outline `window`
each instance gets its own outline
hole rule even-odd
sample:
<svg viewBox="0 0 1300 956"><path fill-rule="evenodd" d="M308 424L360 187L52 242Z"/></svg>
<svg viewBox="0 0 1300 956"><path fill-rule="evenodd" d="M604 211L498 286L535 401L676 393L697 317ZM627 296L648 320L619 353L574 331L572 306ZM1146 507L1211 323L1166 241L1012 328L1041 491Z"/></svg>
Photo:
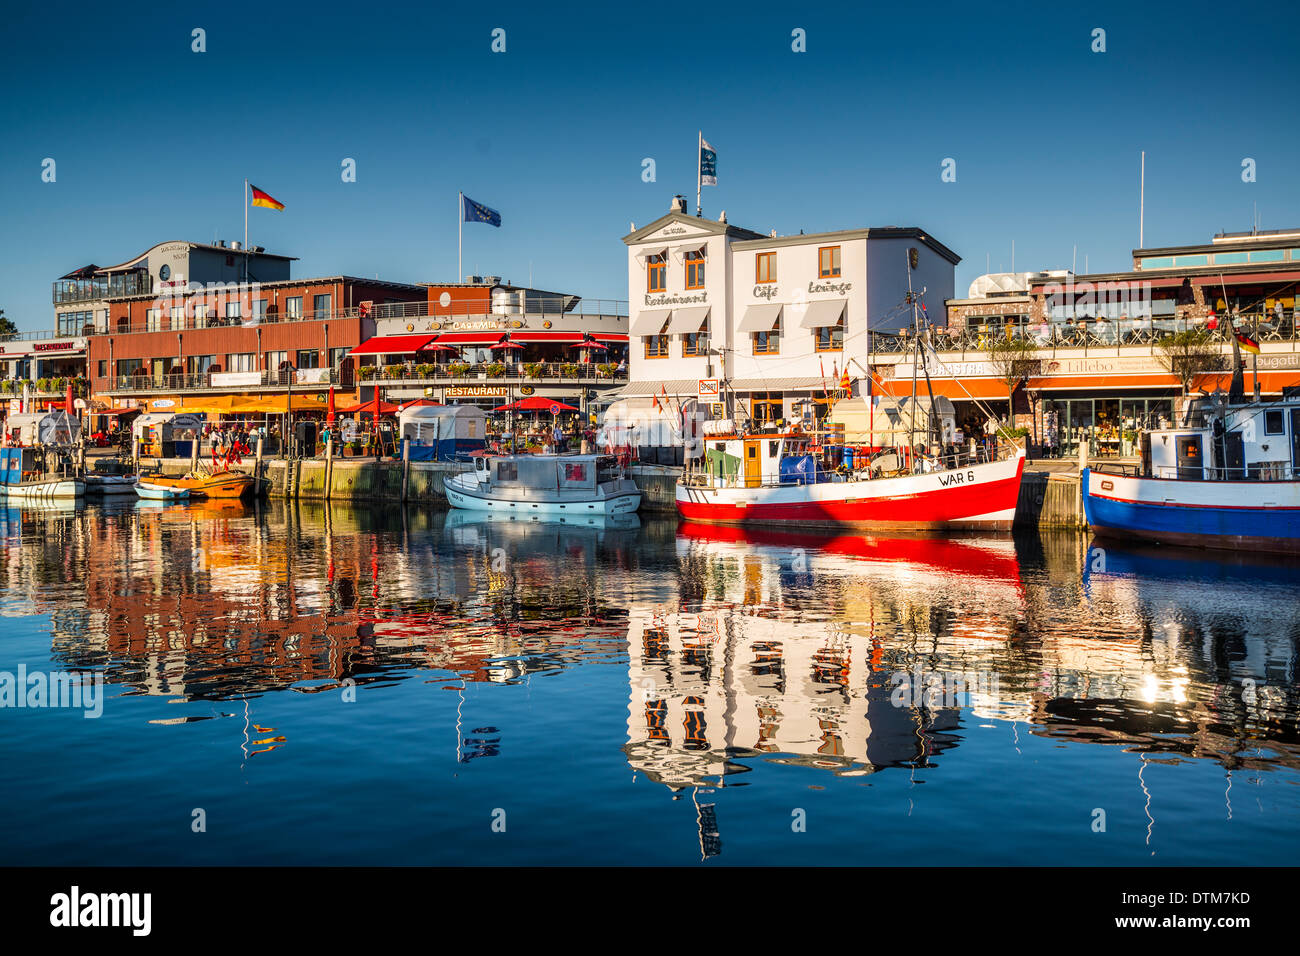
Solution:
<svg viewBox="0 0 1300 956"><path fill-rule="evenodd" d="M841 276L841 246L832 246L819 248L819 278L837 277Z"/></svg>
<svg viewBox="0 0 1300 956"><path fill-rule="evenodd" d="M346 347L340 348L333 348L329 350L330 360L330 366L333 368L339 368L344 360L347 356L350 350Z"/></svg>
<svg viewBox="0 0 1300 956"><path fill-rule="evenodd" d="M656 255L648 258L647 262L648 280L648 292L653 293L666 291L666 264L664 255Z"/></svg>
<svg viewBox="0 0 1300 956"><path fill-rule="evenodd" d="M303 299L301 296L294 296L285 298L285 315L291 319L302 319Z"/></svg>
<svg viewBox="0 0 1300 956"><path fill-rule="evenodd" d="M312 349L308 350L297 350L297 356L296 367L299 369L314 369L319 367L319 358L320 354L318 350Z"/></svg>
<svg viewBox="0 0 1300 956"><path fill-rule="evenodd" d="M1285 434L1284 414L1282 410L1265 410L1265 435L1280 435Z"/></svg>
<svg viewBox="0 0 1300 956"><path fill-rule="evenodd" d="M842 316L836 325L820 327L815 330L816 343L815 350L819 352L843 350L844 322Z"/></svg>
<svg viewBox="0 0 1300 956"><path fill-rule="evenodd" d="M705 255L699 251L691 251L686 254L686 279L685 288L690 289L703 289L705 285Z"/></svg>
<svg viewBox="0 0 1300 956"><path fill-rule="evenodd" d="M118 359L115 363L115 374L118 376L132 376L143 369L143 361L138 358L128 358L126 359Z"/></svg>
<svg viewBox="0 0 1300 956"><path fill-rule="evenodd" d="M151 308L146 310L146 331L161 331L161 310L157 308Z"/></svg>
<svg viewBox="0 0 1300 956"><path fill-rule="evenodd" d="M332 294L314 295L314 313L317 318L324 318L331 314L332 310Z"/></svg>
<svg viewBox="0 0 1300 956"><path fill-rule="evenodd" d="M269 351L265 353L265 368L269 371L274 371L278 370L283 362L287 361L287 351Z"/></svg>
<svg viewBox="0 0 1300 956"><path fill-rule="evenodd" d="M187 373L193 375L205 374L214 365L214 356L210 355L193 355L186 358Z"/></svg>
<svg viewBox="0 0 1300 956"><path fill-rule="evenodd" d="M518 481L516 462L509 462L501 461L496 463L497 468L496 479L499 481Z"/></svg>
<svg viewBox="0 0 1300 956"><path fill-rule="evenodd" d="M587 477L587 469L585 464L579 463L576 464L564 463L564 480L570 482L585 482Z"/></svg>
<svg viewBox="0 0 1300 956"><path fill-rule="evenodd" d="M668 357L669 351L669 336L665 335L644 336L645 346L645 356L647 359L654 358L664 358Z"/></svg>
<svg viewBox="0 0 1300 956"><path fill-rule="evenodd" d="M97 376L101 378L106 376L107 372L107 360L99 360L97 364Z"/></svg>
<svg viewBox="0 0 1300 956"><path fill-rule="evenodd" d="M683 356L692 356L707 355L709 350L709 337L706 331L685 334L683 338Z"/></svg>
<svg viewBox="0 0 1300 956"><path fill-rule="evenodd" d="M783 401L780 393L757 393L752 396L751 403L753 418L759 422L779 421L783 416Z"/></svg>
<svg viewBox="0 0 1300 956"><path fill-rule="evenodd" d="M252 301L252 317L255 323L260 322L264 319L267 311L267 300L263 299L257 299Z"/></svg>
<svg viewBox="0 0 1300 956"><path fill-rule="evenodd" d="M760 253L756 255L756 283L762 283L777 282L776 255L775 251L769 253Z"/></svg>
<svg viewBox="0 0 1300 956"><path fill-rule="evenodd" d="M227 319L240 320L240 304L237 299L236 301L228 301L225 305L225 315Z"/></svg>
<svg viewBox="0 0 1300 956"><path fill-rule="evenodd" d="M780 354L780 322L779 318L771 331L753 333L753 354L757 355L764 354Z"/></svg>
<svg viewBox="0 0 1300 956"><path fill-rule="evenodd" d="M254 353L228 353L226 357L226 370L232 372L245 372L254 371Z"/></svg>

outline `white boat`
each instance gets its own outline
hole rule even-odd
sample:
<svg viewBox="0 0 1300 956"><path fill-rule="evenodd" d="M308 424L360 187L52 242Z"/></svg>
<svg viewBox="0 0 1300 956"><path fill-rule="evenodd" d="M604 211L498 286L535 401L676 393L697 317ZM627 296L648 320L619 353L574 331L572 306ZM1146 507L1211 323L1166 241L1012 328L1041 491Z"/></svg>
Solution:
<svg viewBox="0 0 1300 956"><path fill-rule="evenodd" d="M81 497L85 492L85 483L83 479L74 475L51 471L53 460L47 449L26 446L0 448L0 493L12 499L73 499Z"/></svg>
<svg viewBox="0 0 1300 956"><path fill-rule="evenodd" d="M179 500L188 499L190 494L189 489L165 485L154 484L146 481L136 481L133 487L134 492L142 499L157 500Z"/></svg>
<svg viewBox="0 0 1300 956"><path fill-rule="evenodd" d="M136 475L112 475L86 474L85 479L85 492L89 495L128 495L135 492Z"/></svg>
<svg viewBox="0 0 1300 956"><path fill-rule="evenodd" d="M453 508L510 514L521 517L596 515L614 515L634 512L639 508L642 493L633 481L625 476L613 455L528 455L475 456L472 470L444 477L444 489Z"/></svg>

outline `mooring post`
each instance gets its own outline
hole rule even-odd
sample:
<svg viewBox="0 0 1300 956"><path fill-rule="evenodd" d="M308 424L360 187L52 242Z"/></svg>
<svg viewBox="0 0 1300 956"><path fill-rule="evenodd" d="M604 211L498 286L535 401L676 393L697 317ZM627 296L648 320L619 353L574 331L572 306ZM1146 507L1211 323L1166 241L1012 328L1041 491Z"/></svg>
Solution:
<svg viewBox="0 0 1300 956"><path fill-rule="evenodd" d="M324 481L324 498L327 502L331 498L332 475L334 455L334 445L332 433L327 440L325 446L326 461Z"/></svg>
<svg viewBox="0 0 1300 956"><path fill-rule="evenodd" d="M406 502L408 493L409 471L410 466L409 449L409 441L403 437L402 442L402 491L401 500Z"/></svg>

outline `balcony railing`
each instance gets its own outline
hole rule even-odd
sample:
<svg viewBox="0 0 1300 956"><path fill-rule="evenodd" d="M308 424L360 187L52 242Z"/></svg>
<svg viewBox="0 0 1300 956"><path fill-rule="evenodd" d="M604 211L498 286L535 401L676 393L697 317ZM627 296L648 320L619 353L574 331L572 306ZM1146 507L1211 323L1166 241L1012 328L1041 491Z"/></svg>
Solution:
<svg viewBox="0 0 1300 956"><path fill-rule="evenodd" d="M1153 354L1161 338L1190 330L1201 330L1213 340L1227 345L1231 343L1230 321L1222 316L1214 330L1204 324L1181 319L1148 318L1037 324L1010 324L1002 326L971 326L956 329L938 328L932 330L932 345L938 352L987 353L994 342L1001 340L1026 342L1036 350L1055 355L1058 350L1082 351L1086 354L1118 354L1123 347L1145 346ZM1288 342L1295 352L1300 339L1293 313L1278 322L1274 314L1255 313L1236 317L1235 330L1250 334L1257 342ZM915 337L900 328L900 334L872 333L870 353L885 355L905 353L914 349Z"/></svg>
<svg viewBox="0 0 1300 956"><path fill-rule="evenodd" d="M332 385L347 388L354 387L352 376L337 369L311 369L308 376L301 376L293 370L227 373L218 370L195 373L178 373L155 375L147 373L98 377L94 380L95 392L140 391L194 391L215 390L226 391L262 388L290 388L303 391L318 390Z"/></svg>
<svg viewBox="0 0 1300 956"><path fill-rule="evenodd" d="M132 272L118 275L54 281L52 288L52 299L54 305L62 305L100 300L109 297L137 295L149 293L152 289L152 279L148 274Z"/></svg>
<svg viewBox="0 0 1300 956"><path fill-rule="evenodd" d="M545 317L563 314L624 317L628 315L627 300L584 300L565 311L565 299L551 300L529 300L528 313L508 310L486 311L481 303L452 303L448 310L436 311L439 307L426 301L378 304L370 307L354 306L338 310L295 312L273 311L246 317L223 315L224 307L220 306L201 315L168 315L131 321L121 318L105 326L101 323L87 323L82 329L67 333L87 336L179 331L240 326L254 328L260 325L351 319L429 318L442 322L471 319L496 320L526 319L540 321ZM544 312L534 310L541 304L548 306Z"/></svg>
<svg viewBox="0 0 1300 956"><path fill-rule="evenodd" d="M483 380L490 382L517 383L568 381L581 383L627 381L627 371L611 364L556 362L552 363L481 363L458 365L454 363L445 364L365 366L357 370L356 379L359 385L385 385L409 382L477 382Z"/></svg>

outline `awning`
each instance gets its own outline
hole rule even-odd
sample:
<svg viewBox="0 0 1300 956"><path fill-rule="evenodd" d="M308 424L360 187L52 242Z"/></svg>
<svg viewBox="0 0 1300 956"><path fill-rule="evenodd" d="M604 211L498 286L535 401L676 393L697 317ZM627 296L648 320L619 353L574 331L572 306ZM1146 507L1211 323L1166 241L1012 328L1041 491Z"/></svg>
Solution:
<svg viewBox="0 0 1300 956"><path fill-rule="evenodd" d="M631 323L629 331L631 335L642 336L657 335L669 318L670 310L647 310L638 313Z"/></svg>
<svg viewBox="0 0 1300 956"><path fill-rule="evenodd" d="M1164 390L1181 387L1178 378L1167 373L1147 374L1073 375L1038 376L1029 377L1027 385L1029 389L1050 391L1055 390L1102 390L1122 388L1152 388Z"/></svg>
<svg viewBox="0 0 1300 956"><path fill-rule="evenodd" d="M706 305L672 310L672 314L668 330L668 334L679 334L699 332L704 322L708 319L711 307Z"/></svg>
<svg viewBox="0 0 1300 956"><path fill-rule="evenodd" d="M494 344L500 341L506 333L501 330L496 331L476 332L454 332L440 334L434 338L435 344L454 346L485 346Z"/></svg>
<svg viewBox="0 0 1300 956"><path fill-rule="evenodd" d="M635 257L645 260L652 256L665 254L668 248L663 245L653 245L637 252Z"/></svg>
<svg viewBox="0 0 1300 956"><path fill-rule="evenodd" d="M915 387L915 394L921 398L927 398L931 390L935 396L941 396L953 400L994 399L1006 400L1008 397L1006 385L1001 381L988 378L944 379L932 379L928 391L924 376L918 375ZM909 377L905 379L891 379L880 383L886 393L895 397L910 397L913 392L913 380Z"/></svg>
<svg viewBox="0 0 1300 956"><path fill-rule="evenodd" d="M804 307L804 311L800 321L800 327L804 329L811 329L837 325L844 312L847 300L841 299L830 299L808 302Z"/></svg>
<svg viewBox="0 0 1300 956"><path fill-rule="evenodd" d="M691 252L696 252L702 250L705 246L705 240L696 240L696 241L679 244L672 247L671 251L674 257L678 262L683 261L686 253Z"/></svg>
<svg viewBox="0 0 1300 956"><path fill-rule="evenodd" d="M350 355L407 354L414 353L430 343L437 336L427 334L421 334L373 337L350 351Z"/></svg>
<svg viewBox="0 0 1300 956"><path fill-rule="evenodd" d="M747 307L736 330L741 333L748 333L770 331L779 319L784 305L776 302L775 304L761 304L751 305Z"/></svg>
<svg viewBox="0 0 1300 956"><path fill-rule="evenodd" d="M110 408L102 410L92 410L89 414L109 417L135 413L142 409L136 408Z"/></svg>

